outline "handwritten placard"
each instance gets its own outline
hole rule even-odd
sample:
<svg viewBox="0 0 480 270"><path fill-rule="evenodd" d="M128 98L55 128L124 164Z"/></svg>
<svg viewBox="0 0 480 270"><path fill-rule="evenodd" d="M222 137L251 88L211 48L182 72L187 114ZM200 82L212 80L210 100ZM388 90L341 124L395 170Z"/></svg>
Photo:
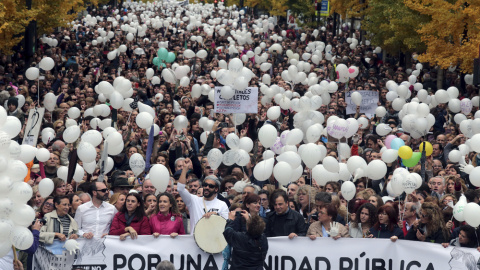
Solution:
<svg viewBox="0 0 480 270"><path fill-rule="evenodd" d="M370 118L374 116L376 108L378 107L379 95L377 91L355 91L362 95L362 103L360 106L360 113L367 115ZM346 111L347 115L356 113L356 106L353 102L351 98L351 94L355 92L353 91L349 91L351 92L346 92L345 100L347 104Z"/></svg>

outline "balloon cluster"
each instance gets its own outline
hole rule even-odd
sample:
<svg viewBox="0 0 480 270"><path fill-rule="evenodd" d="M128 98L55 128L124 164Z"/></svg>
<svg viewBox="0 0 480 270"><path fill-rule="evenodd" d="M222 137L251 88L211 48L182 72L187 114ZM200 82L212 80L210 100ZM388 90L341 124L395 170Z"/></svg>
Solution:
<svg viewBox="0 0 480 270"><path fill-rule="evenodd" d="M235 58L230 60L228 64L228 70L225 61L220 61L219 66L221 69L216 72L215 77L219 83L225 86L223 86L220 93L221 98L227 100L231 99L235 95L235 91L241 91L245 90L248 86L250 81L255 75L251 70L243 66L242 62L239 58Z"/></svg>
<svg viewBox="0 0 480 270"><path fill-rule="evenodd" d="M19 249L28 249L33 243L34 239L32 233L27 227L31 225L35 217L35 212L31 206L27 205L32 196L32 188L24 180L28 173L28 167L24 164L32 161L36 157L40 160L44 160L51 155L46 149L40 151L29 145L20 145L11 139L17 136L20 131L20 122L17 118L8 116L4 108L0 107L0 195L0 257L4 256L11 250L12 245ZM43 195L47 190L53 191L53 182L49 179L45 178L40 182L39 187Z"/></svg>
<svg viewBox="0 0 480 270"><path fill-rule="evenodd" d="M236 134L232 133L226 136L226 144L230 149L223 154L220 150L215 148L210 150L207 156L210 165L214 170L218 168L222 162L227 166L232 166L230 165L236 164L240 166L246 166L250 161L250 157L249 153L253 148L253 141L248 137L244 137L240 139Z"/></svg>
<svg viewBox="0 0 480 270"><path fill-rule="evenodd" d="M168 52L167 49L163 48L159 48L157 52L157 58L156 56L153 60L153 64L159 68L162 67L166 67L165 62L167 63L171 63L175 61L176 57L176 55L172 52Z"/></svg>
<svg viewBox="0 0 480 270"><path fill-rule="evenodd" d="M121 76L114 79L113 85L106 81L101 81L95 88L96 93L98 94L98 98L100 102L104 102L108 99L111 107L115 109L126 108L133 100L128 99L133 95L133 90L131 81ZM86 110L85 112L85 116L91 115L95 117L101 116L104 117L108 116L110 113L110 108L104 104L100 104Z"/></svg>

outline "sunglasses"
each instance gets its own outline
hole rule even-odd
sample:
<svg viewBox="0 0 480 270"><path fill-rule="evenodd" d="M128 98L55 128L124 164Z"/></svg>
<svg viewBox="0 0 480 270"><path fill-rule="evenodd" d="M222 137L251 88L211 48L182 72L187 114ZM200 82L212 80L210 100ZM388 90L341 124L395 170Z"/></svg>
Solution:
<svg viewBox="0 0 480 270"><path fill-rule="evenodd" d="M207 187L211 189L213 189L217 187L217 186L213 184L203 183L202 185L203 187Z"/></svg>
<svg viewBox="0 0 480 270"><path fill-rule="evenodd" d="M104 193L108 191L108 189L107 188L103 188L105 189L95 190L98 191L103 192Z"/></svg>

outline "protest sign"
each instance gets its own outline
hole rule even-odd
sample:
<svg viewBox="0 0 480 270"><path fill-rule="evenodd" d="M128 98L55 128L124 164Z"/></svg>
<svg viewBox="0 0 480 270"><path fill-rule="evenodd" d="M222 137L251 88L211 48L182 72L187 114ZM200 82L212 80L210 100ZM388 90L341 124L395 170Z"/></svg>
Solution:
<svg viewBox="0 0 480 270"><path fill-rule="evenodd" d="M375 113L375 111L378 106L377 104L379 100L379 95L377 91L355 91L357 92L361 94L362 98L362 103L360 106L360 113L367 115L367 117L372 118ZM346 113L347 115L356 113L356 106L351 99L351 95L354 91L350 91L345 93L345 101L347 106L346 109Z"/></svg>
<svg viewBox="0 0 480 270"><path fill-rule="evenodd" d="M365 239L343 238L336 240L329 238L318 238L313 241L306 237L299 237L291 240L286 237L274 237L269 239L269 249L263 268L268 270L281 269L351 270L358 269L411 270L415 269L424 270L461 269L474 270L479 259L480 253L475 249L451 247L445 248L438 244L400 240L392 242L388 239ZM157 238L150 236L139 236L136 241L129 238L121 242L117 236L108 236L105 238L88 240L83 238L79 239L80 249L76 255L70 255L65 250L62 255L54 255L46 247L40 247L35 254L33 270L45 270L50 269L65 270L77 266L87 270L98 270L137 269L154 270L156 265L163 260L169 260L175 265L176 269L221 269L223 258L221 253L213 255L205 253L198 248L192 236L179 236L174 239L168 236L161 236ZM58 249L59 245L54 248Z"/></svg>
<svg viewBox="0 0 480 270"><path fill-rule="evenodd" d="M231 99L227 100L222 98L220 93L222 88L217 86L215 89L215 94L214 111L217 113L221 113L225 114L232 113L258 113L258 87L247 87L244 91L235 90L235 95Z"/></svg>
<svg viewBox="0 0 480 270"><path fill-rule="evenodd" d="M22 144L27 144L36 147L37 141L45 111L45 108L36 108L34 109L30 109L26 127L25 129L25 133Z"/></svg>

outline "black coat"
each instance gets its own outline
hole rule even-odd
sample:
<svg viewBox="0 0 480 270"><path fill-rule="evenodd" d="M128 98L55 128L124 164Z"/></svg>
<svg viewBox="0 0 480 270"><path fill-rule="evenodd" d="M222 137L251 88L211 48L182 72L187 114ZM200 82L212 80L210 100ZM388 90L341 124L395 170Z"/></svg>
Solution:
<svg viewBox="0 0 480 270"><path fill-rule="evenodd" d="M291 233L295 233L299 236L306 236L308 228L308 224L305 223L303 216L299 213L290 209L288 209L287 213L281 216L277 215L275 211L267 213L267 220L266 233L267 237L287 236ZM283 221L278 219L280 218L286 215L283 224L278 224ZM278 229L281 228L281 230Z"/></svg>
<svg viewBox="0 0 480 270"><path fill-rule="evenodd" d="M254 238L247 233L238 231L239 224L238 220L234 221L228 220L225 229L223 233L228 244L233 248L232 255L232 260L230 270L244 269L249 270L259 270L263 269L263 265L268 251L268 243L267 238L264 233L259 237Z"/></svg>
<svg viewBox="0 0 480 270"><path fill-rule="evenodd" d="M426 238L424 242L439 243L447 243L449 242L449 238L445 239L444 235L442 231L443 230L439 230L431 234L426 237ZM421 241L416 237L417 230L412 226L408 232L405 238L405 239L410 240L417 241Z"/></svg>
<svg viewBox="0 0 480 270"><path fill-rule="evenodd" d="M375 229L375 227L370 228L370 233L376 238L389 238L393 236L397 236L399 240L400 239L404 239L404 234L402 230L396 225L394 226L393 231L388 230L387 226L383 224L381 224L379 230Z"/></svg>

